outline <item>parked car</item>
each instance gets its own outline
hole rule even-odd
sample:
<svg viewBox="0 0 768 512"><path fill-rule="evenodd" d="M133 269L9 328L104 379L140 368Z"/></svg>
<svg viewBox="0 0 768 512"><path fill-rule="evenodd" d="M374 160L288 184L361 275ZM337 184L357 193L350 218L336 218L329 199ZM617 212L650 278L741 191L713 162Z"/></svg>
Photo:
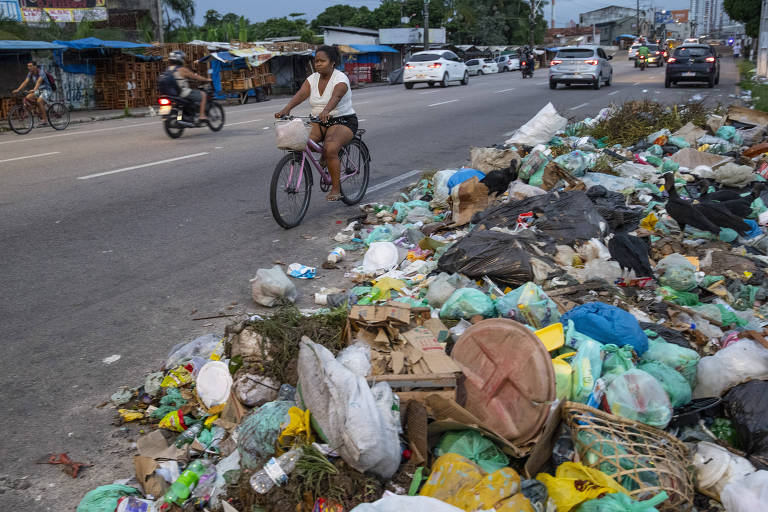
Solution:
<svg viewBox="0 0 768 512"><path fill-rule="evenodd" d="M485 58L487 59L482 59L483 63L482 70L482 74L490 74L499 73L499 67L495 60L491 58Z"/></svg>
<svg viewBox="0 0 768 512"><path fill-rule="evenodd" d="M481 74L483 64L482 59L471 59L467 61L466 60L465 64L470 75L472 76L476 75Z"/></svg>
<svg viewBox="0 0 768 512"><path fill-rule="evenodd" d="M686 43L675 49L667 62L667 67L665 77L665 87L669 88L673 84L681 82L705 82L710 88L719 83L720 75L720 68L719 55L711 45Z"/></svg>
<svg viewBox="0 0 768 512"><path fill-rule="evenodd" d="M516 56L510 55L502 55L495 59L498 66L500 72L519 70L520 68L520 60Z"/></svg>
<svg viewBox="0 0 768 512"><path fill-rule="evenodd" d="M463 85L468 85L469 73L465 64L456 54L450 51L437 51L426 51L414 53L408 61L404 68L404 87L411 90L416 83L427 83L431 88L438 84L442 87L446 87L449 81L458 81Z"/></svg>
<svg viewBox="0 0 768 512"><path fill-rule="evenodd" d="M549 75L549 83L550 89L556 89L558 84L563 83L567 86L574 84L591 84L595 89L599 89L603 83L607 86L611 86L612 76L612 67L609 62L613 57L607 55L601 47L595 46L561 47L550 64Z"/></svg>
<svg viewBox="0 0 768 512"><path fill-rule="evenodd" d="M649 44L645 45L649 48L649 55L647 61L647 65L655 64L657 68L663 66L666 56L666 52L656 44ZM638 62L635 58L635 67L638 67Z"/></svg>

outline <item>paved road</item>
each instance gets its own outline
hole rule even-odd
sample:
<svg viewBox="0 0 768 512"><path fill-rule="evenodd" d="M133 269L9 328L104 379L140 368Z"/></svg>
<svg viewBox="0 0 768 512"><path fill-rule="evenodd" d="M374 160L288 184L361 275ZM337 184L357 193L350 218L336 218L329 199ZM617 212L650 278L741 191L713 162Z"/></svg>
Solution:
<svg viewBox="0 0 768 512"><path fill-rule="evenodd" d="M207 323L191 319L251 308L248 280L258 268L286 259L318 265L330 243L326 238L355 210L324 202L317 192L305 223L291 232L278 228L269 215L268 185L273 167L282 154L274 146L272 113L283 106L276 101L227 109L227 127L220 133L194 129L175 142L166 137L156 119L128 119L74 126L62 133L43 128L23 137L10 134L0 135L0 325L4 343L0 371L4 407L0 427L0 502L3 510L72 510L86 489L132 475L131 444L136 432L111 426L114 410L96 407L121 385L138 385L146 372L157 367L170 346L222 325L222 321ZM471 146L499 143L550 100L565 116L579 118L596 114L602 106L644 96L665 101L686 101L693 93L726 103L737 79L733 64L725 61L719 88L663 89L663 68L638 71L625 60L616 60L613 86L597 91L587 88L549 90L545 70L524 81L517 72L472 78L469 85L443 89L384 87L355 91L353 100L373 156L370 200L383 199L416 177L415 169L439 169L463 164ZM52 466L34 464L43 456L64 451L97 465L75 482Z"/></svg>

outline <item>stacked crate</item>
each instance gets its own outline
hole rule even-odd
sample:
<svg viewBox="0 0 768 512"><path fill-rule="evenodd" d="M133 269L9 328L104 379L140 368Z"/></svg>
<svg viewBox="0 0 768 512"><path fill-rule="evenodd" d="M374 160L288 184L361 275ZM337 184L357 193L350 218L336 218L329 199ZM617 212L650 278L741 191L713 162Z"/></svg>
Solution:
<svg viewBox="0 0 768 512"><path fill-rule="evenodd" d="M0 99L0 120L7 120L9 114L11 109L12 109L17 105L21 103L20 97L4 97Z"/></svg>
<svg viewBox="0 0 768 512"><path fill-rule="evenodd" d="M159 61L150 62L140 61L129 55L117 55L110 59L97 62L94 86L97 108L104 109L122 109L153 105L156 103L158 95L157 90L157 80L165 65Z"/></svg>
<svg viewBox="0 0 768 512"><path fill-rule="evenodd" d="M222 90L227 91L246 91L258 87L264 87L276 83L275 76L270 72L269 63L266 63L259 66L251 68L232 70L222 70L220 75Z"/></svg>

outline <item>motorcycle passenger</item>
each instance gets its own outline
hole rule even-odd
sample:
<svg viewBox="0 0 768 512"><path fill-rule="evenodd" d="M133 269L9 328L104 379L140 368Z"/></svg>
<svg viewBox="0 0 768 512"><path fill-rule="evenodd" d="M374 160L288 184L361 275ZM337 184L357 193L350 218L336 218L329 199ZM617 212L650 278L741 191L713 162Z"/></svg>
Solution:
<svg viewBox="0 0 768 512"><path fill-rule="evenodd" d="M211 82L211 79L202 76L195 73L185 66L186 54L181 51L174 51L169 54L168 58L170 65L167 69L172 72L180 91L180 97L191 101L200 106L198 120L202 122L207 121L206 110L207 95L202 93L200 90L190 88L189 84L189 80L194 80L202 82Z"/></svg>

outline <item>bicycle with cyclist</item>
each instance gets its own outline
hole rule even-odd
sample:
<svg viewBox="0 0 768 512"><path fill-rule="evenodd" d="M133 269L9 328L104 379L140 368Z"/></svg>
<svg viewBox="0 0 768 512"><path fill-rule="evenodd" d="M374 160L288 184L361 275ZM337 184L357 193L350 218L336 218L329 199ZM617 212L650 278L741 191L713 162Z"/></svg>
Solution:
<svg viewBox="0 0 768 512"><path fill-rule="evenodd" d="M46 72L40 67L36 61L31 61L27 63L28 74L25 79L19 87L12 92L17 94L30 84L34 84L32 89L26 94L26 99L37 104L38 110L43 123L39 126L44 126L48 124L47 111L47 103L51 101L53 93L53 87L49 80Z"/></svg>

